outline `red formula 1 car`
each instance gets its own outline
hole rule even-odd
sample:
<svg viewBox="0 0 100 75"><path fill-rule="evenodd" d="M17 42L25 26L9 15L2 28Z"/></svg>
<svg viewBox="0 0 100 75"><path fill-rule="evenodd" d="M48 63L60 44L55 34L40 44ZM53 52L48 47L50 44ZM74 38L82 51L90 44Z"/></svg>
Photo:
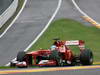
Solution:
<svg viewBox="0 0 100 75"><path fill-rule="evenodd" d="M47 50L43 49L37 50L38 51L26 52L20 51L17 56L17 60L15 61L11 61L11 64L9 65L14 66L21 67L36 66L61 66L74 65L72 66L79 65L92 65L93 63L93 54L91 50L90 49L86 49L84 43L84 41L82 40L74 40L66 41L62 41L58 39L55 39L55 42L54 42L52 47L49 49L45 49ZM77 46L79 47L80 53L77 55L73 54L72 50L68 47L72 45Z"/></svg>

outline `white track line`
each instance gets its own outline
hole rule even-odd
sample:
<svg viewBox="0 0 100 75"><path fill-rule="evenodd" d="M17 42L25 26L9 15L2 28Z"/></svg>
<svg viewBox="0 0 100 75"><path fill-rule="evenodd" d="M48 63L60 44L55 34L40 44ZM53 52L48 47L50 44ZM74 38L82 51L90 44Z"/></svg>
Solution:
<svg viewBox="0 0 100 75"><path fill-rule="evenodd" d="M48 22L44 28L40 33L35 39L24 51L28 51L30 47L31 49L32 45L34 45L38 39L39 39L49 26L54 19L58 12L61 6L62 2L62 0L59 0L58 5L50 20ZM9 66L10 65L10 61L9 63L4 66ZM12 61L16 60L16 58L12 60Z"/></svg>
<svg viewBox="0 0 100 75"><path fill-rule="evenodd" d="M23 5L21 9L17 15L13 20L11 23L0 36L1 39L8 30L14 23L18 18L23 10L26 4L27 0L25 0Z"/></svg>
<svg viewBox="0 0 100 75"><path fill-rule="evenodd" d="M82 11L76 3L75 0L72 0L72 1L74 5L80 13L84 15L85 16L89 16L87 14Z"/></svg>
<svg viewBox="0 0 100 75"><path fill-rule="evenodd" d="M96 25L100 25L99 23L94 20L94 19L89 16L84 12L82 11L75 1L76 0L72 0L72 2L79 12L83 15L89 18L92 18L90 19L98 24Z"/></svg>

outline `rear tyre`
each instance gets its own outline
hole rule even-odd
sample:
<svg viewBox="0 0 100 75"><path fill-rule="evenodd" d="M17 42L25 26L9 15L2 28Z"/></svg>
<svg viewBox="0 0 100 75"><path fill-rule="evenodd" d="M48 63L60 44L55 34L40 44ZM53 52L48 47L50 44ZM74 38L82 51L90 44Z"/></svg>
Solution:
<svg viewBox="0 0 100 75"><path fill-rule="evenodd" d="M80 61L82 65L92 65L93 63L93 54L91 50L90 49L86 49L82 51L80 55Z"/></svg>
<svg viewBox="0 0 100 75"><path fill-rule="evenodd" d="M26 53L27 52L21 51L19 53L18 51L17 57L17 61L21 62L24 61L24 60Z"/></svg>

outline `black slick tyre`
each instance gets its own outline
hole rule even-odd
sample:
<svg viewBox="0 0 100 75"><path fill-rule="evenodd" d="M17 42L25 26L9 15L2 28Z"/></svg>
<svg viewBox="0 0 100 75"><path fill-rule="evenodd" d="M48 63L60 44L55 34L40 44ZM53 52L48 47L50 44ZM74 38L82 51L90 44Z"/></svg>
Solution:
<svg viewBox="0 0 100 75"><path fill-rule="evenodd" d="M21 62L25 60L24 59L26 54L27 53L23 51L19 51L17 55L17 61Z"/></svg>
<svg viewBox="0 0 100 75"><path fill-rule="evenodd" d="M80 61L82 65L92 65L93 63L93 54L91 50L90 49L87 49L83 50L80 54Z"/></svg>

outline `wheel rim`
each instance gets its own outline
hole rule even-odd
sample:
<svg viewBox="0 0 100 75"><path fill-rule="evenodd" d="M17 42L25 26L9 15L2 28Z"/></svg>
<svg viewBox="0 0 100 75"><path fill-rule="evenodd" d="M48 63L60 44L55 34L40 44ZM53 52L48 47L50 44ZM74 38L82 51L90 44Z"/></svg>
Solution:
<svg viewBox="0 0 100 75"><path fill-rule="evenodd" d="M93 63L93 58L91 56L90 60L90 63Z"/></svg>

